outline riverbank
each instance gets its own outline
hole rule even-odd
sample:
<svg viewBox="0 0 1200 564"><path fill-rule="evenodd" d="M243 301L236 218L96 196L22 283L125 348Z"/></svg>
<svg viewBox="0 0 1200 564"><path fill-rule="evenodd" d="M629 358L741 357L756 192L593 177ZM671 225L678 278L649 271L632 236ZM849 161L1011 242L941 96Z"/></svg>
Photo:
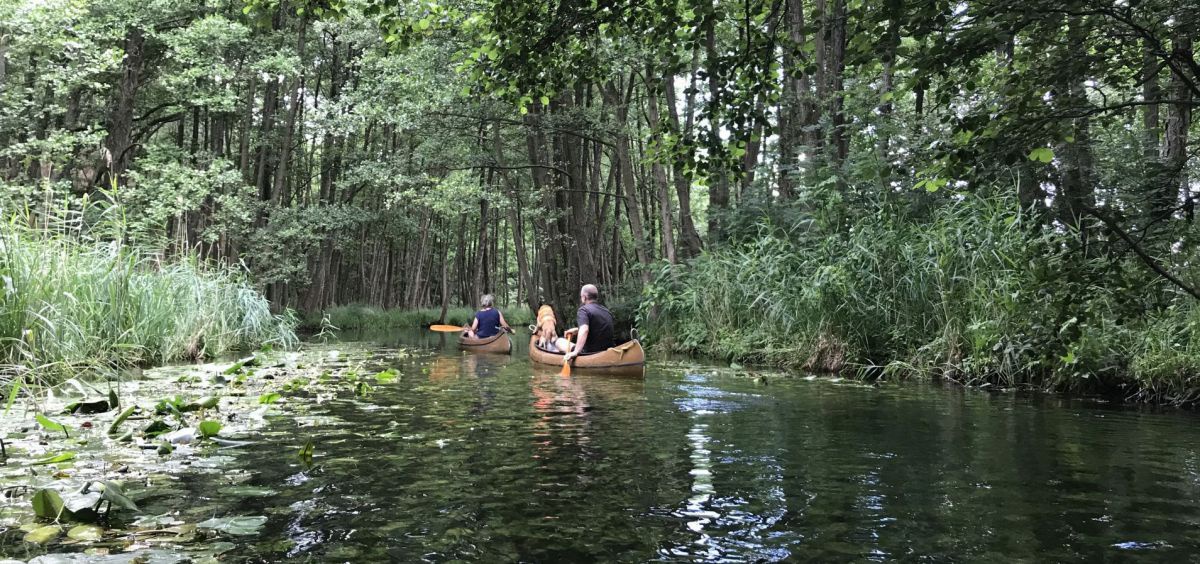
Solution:
<svg viewBox="0 0 1200 564"><path fill-rule="evenodd" d="M1200 313L1196 301L1139 263L1134 255L1099 256L1081 261L1077 234L1058 230L1022 211L1013 197L1003 196L943 202L926 216L892 204L847 226L808 221L806 228L787 230L762 222L755 235L735 241L684 264L665 269L646 293L641 312L643 333L660 349L791 369L844 373L864 378L948 378L964 384L1102 395L1127 401L1182 405L1194 404L1200 396ZM1171 268L1194 280L1194 262L1175 256Z"/></svg>
<svg viewBox="0 0 1200 564"><path fill-rule="evenodd" d="M269 346L287 348L297 343L292 316L273 315L268 301L237 273L210 267L193 258L166 262L116 242L86 242L75 237L22 228L16 222L0 225L0 277L5 289L0 318L0 383L6 396L17 393L23 384L52 385L81 372L220 356L234 351Z"/></svg>

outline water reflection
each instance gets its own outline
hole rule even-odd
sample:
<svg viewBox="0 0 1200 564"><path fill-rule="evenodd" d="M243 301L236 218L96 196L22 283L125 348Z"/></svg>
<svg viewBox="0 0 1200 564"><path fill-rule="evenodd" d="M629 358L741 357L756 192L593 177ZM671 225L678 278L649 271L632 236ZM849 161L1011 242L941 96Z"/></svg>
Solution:
<svg viewBox="0 0 1200 564"><path fill-rule="evenodd" d="M365 371L394 366L402 376L365 397L343 392L294 416L274 418L256 448L230 451L233 466L253 476L245 483L278 491L277 496L239 499L220 493L228 474L173 465L171 472L186 473L172 487L137 500L148 513L176 512L187 523L228 514L269 516L262 534L242 538L233 560L392 561L832 561L1186 561L1200 548L1200 441L1193 414L1140 412L913 386L865 388L842 382L778 378L761 387L744 376L650 364L644 380L581 374L562 379L555 368L533 367L521 352L508 356L462 354L450 348L408 359L383 349L368 352ZM317 440L313 468L303 467L294 454L308 436ZM365 356L345 349L329 366L357 367ZM413 338L435 349L434 337L420 334Z"/></svg>
<svg viewBox="0 0 1200 564"><path fill-rule="evenodd" d="M685 520L685 526L693 535L687 542L659 550L659 556L667 559L686 558L690 560L719 561L761 560L774 561L785 559L792 555L787 534L772 530L787 514L788 497L784 488L783 467L772 453L771 444L776 432L785 432L766 421L759 419L760 433L748 435L737 432L739 419L753 412L747 409L763 404L764 399L760 394L725 390L707 384L708 376L690 374L685 376L675 403L679 411L688 415L691 425L685 436L689 449L691 492L682 509L675 513Z"/></svg>

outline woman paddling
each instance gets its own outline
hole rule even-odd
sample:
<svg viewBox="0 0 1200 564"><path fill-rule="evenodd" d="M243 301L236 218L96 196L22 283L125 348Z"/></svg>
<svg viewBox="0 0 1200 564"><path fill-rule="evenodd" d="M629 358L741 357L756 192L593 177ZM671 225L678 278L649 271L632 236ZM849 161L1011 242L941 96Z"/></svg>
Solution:
<svg viewBox="0 0 1200 564"><path fill-rule="evenodd" d="M486 294L481 297L481 309L475 315L472 323L466 332L467 337L479 339L489 338L498 334L501 329L510 332L512 331L500 311L494 307L494 297L490 294Z"/></svg>

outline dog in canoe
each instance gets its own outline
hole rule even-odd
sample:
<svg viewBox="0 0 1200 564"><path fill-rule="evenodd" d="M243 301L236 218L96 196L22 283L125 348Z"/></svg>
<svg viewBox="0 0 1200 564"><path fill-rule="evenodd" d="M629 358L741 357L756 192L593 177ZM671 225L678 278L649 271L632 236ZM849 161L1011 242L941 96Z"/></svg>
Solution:
<svg viewBox="0 0 1200 564"><path fill-rule="evenodd" d="M536 344L539 347L548 350L554 350L557 337L556 326L556 316L551 306L547 304L542 306L537 310L536 322L534 333L537 337Z"/></svg>

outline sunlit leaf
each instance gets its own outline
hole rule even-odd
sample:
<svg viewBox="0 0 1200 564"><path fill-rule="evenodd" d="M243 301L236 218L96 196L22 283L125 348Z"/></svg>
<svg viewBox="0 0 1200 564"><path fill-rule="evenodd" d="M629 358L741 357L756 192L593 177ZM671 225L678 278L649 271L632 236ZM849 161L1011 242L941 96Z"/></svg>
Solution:
<svg viewBox="0 0 1200 564"><path fill-rule="evenodd" d="M261 527L266 523L268 517L262 516L237 516L233 517L214 518L196 524L198 528L215 530L221 532L232 535L251 535L256 534Z"/></svg>

